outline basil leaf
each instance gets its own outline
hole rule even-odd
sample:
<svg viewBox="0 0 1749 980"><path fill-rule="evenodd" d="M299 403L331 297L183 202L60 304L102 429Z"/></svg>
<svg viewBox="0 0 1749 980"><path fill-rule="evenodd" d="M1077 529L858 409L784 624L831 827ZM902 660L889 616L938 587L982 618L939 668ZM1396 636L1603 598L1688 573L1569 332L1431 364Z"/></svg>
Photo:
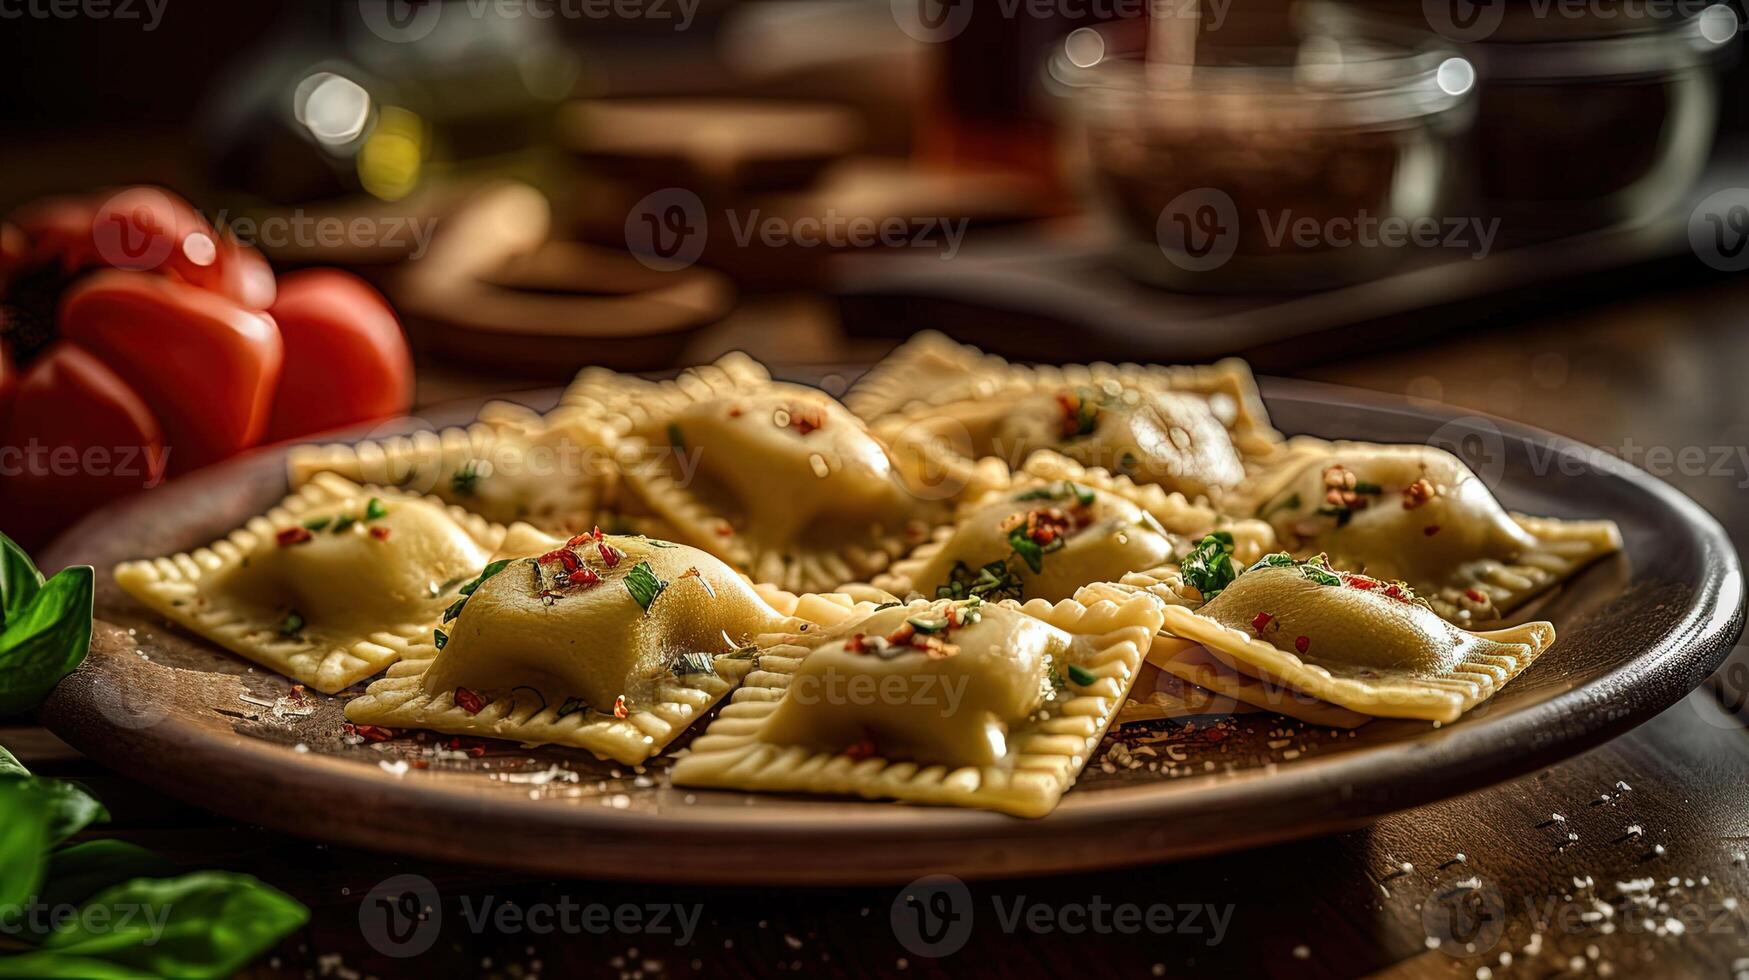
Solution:
<svg viewBox="0 0 1749 980"><path fill-rule="evenodd" d="M0 634L0 715L20 714L35 707L61 679L83 660L88 650L92 629L93 570L89 565L66 568L49 580L17 617L9 619L5 631Z"/></svg>
<svg viewBox="0 0 1749 980"><path fill-rule="evenodd" d="M92 823L108 821L110 815L101 804L81 787L72 782L35 777L4 748L0 748L0 783L28 786L40 792L48 808L48 833L50 846L57 845Z"/></svg>
<svg viewBox="0 0 1749 980"><path fill-rule="evenodd" d="M19 955L0 957L0 977L36 980L129 980L157 980L151 974L102 960L37 950Z"/></svg>
<svg viewBox="0 0 1749 980"><path fill-rule="evenodd" d="M15 616L31 603L44 583L44 579L28 555L14 542L0 533L0 629L13 620Z"/></svg>
<svg viewBox="0 0 1749 980"><path fill-rule="evenodd" d="M647 613L656 598L668 587L669 583L657 577L652 568L647 562L640 562L627 573L624 583L628 591L641 608Z"/></svg>
<svg viewBox="0 0 1749 980"><path fill-rule="evenodd" d="M1035 574L1042 572L1043 548L1026 535L1024 527L1016 527L1010 532L1008 540L1011 548Z"/></svg>
<svg viewBox="0 0 1749 980"><path fill-rule="evenodd" d="M1211 600L1233 582L1237 575L1232 562L1235 545L1231 532L1215 531L1205 536L1180 563L1180 570L1185 582L1198 589L1205 601Z"/></svg>
<svg viewBox="0 0 1749 980"><path fill-rule="evenodd" d="M223 977L231 975L307 922L309 911L291 898L249 876L220 872L199 872L171 879L136 879L103 890L82 907L78 918L44 938L42 951L100 959L144 973L168 977ZM99 922L93 910L122 910Z"/></svg>
<svg viewBox="0 0 1749 980"><path fill-rule="evenodd" d="M28 780L12 779L0 783L0 908L20 907L39 892L45 861L45 853L50 843L51 808L45 794Z"/></svg>
<svg viewBox="0 0 1749 980"><path fill-rule="evenodd" d="M23 776L27 777L31 775L26 767L12 754L2 746L0 746L0 777L13 776Z"/></svg>
<svg viewBox="0 0 1749 980"><path fill-rule="evenodd" d="M105 839L84 842L59 849L50 854L39 901L46 906L80 905L102 890L136 878L167 877L177 874L178 866L173 862L137 845L122 840Z"/></svg>

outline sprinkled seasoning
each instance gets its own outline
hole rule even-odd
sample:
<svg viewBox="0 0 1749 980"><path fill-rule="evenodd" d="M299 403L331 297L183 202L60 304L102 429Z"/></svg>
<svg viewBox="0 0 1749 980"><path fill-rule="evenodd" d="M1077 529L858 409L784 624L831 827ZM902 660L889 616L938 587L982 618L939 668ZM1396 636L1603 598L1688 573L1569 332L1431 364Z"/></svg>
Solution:
<svg viewBox="0 0 1749 980"><path fill-rule="evenodd" d="M281 547L287 547L308 542L313 538L311 531L307 527L298 526L279 531L276 536L276 542Z"/></svg>
<svg viewBox="0 0 1749 980"><path fill-rule="evenodd" d="M441 651L447 644L449 637L442 629L434 629L433 634L434 646Z"/></svg>
<svg viewBox="0 0 1749 980"><path fill-rule="evenodd" d="M1438 534L1441 528L1439 524L1432 524L1423 528L1424 535L1430 537Z"/></svg>
<svg viewBox="0 0 1749 980"><path fill-rule="evenodd" d="M843 755L854 761L859 761L873 757L876 750L873 740L866 737L849 746L844 750Z"/></svg>
<svg viewBox="0 0 1749 980"><path fill-rule="evenodd" d="M454 693L454 702L471 715L477 715L483 710L487 703L480 695L464 687L457 687Z"/></svg>
<svg viewBox="0 0 1749 980"><path fill-rule="evenodd" d="M625 695L621 694L616 697L612 710L613 716L617 719L624 719L628 717L629 713L627 708Z"/></svg>
<svg viewBox="0 0 1749 980"><path fill-rule="evenodd" d="M390 537L391 529L386 527L372 527L369 532L372 538L379 541L386 541Z"/></svg>
<svg viewBox="0 0 1749 980"><path fill-rule="evenodd" d="M1077 664L1069 664L1066 669L1067 678L1077 686L1085 687L1091 685L1097 681L1097 675Z"/></svg>
<svg viewBox="0 0 1749 980"><path fill-rule="evenodd" d="M387 513L386 505L380 498L370 497L367 503L364 518L367 522L385 517Z"/></svg>
<svg viewBox="0 0 1749 980"><path fill-rule="evenodd" d="M1295 649L1302 654L1306 653L1309 648L1310 640L1308 636L1302 635L1298 635L1294 641Z"/></svg>
<svg viewBox="0 0 1749 980"><path fill-rule="evenodd" d="M1402 493L1403 509L1414 509L1424 504L1438 494L1437 490L1430 481L1423 477L1403 489Z"/></svg>
<svg viewBox="0 0 1749 980"><path fill-rule="evenodd" d="M1251 626L1254 631L1260 635L1270 624L1275 619L1272 615L1266 612L1260 612L1252 619Z"/></svg>

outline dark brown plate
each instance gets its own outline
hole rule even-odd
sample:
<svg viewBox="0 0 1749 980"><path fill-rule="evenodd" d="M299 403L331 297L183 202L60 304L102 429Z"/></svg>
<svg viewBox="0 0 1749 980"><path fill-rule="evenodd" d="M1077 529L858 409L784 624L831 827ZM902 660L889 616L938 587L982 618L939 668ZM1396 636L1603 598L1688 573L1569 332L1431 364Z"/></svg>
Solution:
<svg viewBox="0 0 1749 980"><path fill-rule="evenodd" d="M1118 765L1109 740L1055 813L1038 821L983 812L840 800L685 790L668 786L662 758L642 773L571 750L493 743L483 756L434 751L431 736L349 746L341 736L340 699L313 696L315 714L277 719L265 706L288 692L288 682L165 625L99 575L97 630L88 663L60 685L42 709L42 722L74 746L129 776L228 816L319 839L468 862L600 878L737 883L903 882L925 873L1001 876L1139 864L1351 828L1390 812L1507 780L1602 742L1675 703L1718 666L1743 627L1742 572L1724 532L1699 506L1645 473L1555 436L1502 421L1410 406L1399 399L1304 382L1270 381L1263 387L1275 421L1285 432L1455 446L1513 509L1554 516L1611 518L1621 524L1626 552L1591 568L1537 610L1560 627L1556 645L1492 701L1443 729L1406 721L1375 721L1352 736L1253 714L1216 727L1159 723L1123 736L1137 767ZM90 517L45 555L46 567L89 562L104 572L119 560L204 545L284 493L283 449L269 449L175 482ZM397 774L389 770L403 758L427 765ZM555 397L549 392L521 400L543 408Z"/></svg>

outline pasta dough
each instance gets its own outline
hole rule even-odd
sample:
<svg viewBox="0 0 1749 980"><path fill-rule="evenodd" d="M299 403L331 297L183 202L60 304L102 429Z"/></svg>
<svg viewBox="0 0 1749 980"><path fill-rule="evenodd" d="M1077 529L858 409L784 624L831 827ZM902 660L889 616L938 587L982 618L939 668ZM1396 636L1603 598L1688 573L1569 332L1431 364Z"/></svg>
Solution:
<svg viewBox="0 0 1749 980"><path fill-rule="evenodd" d="M734 686L749 669L762 633L800 633L849 616L856 607L847 597L790 595L756 591L744 578L702 551L659 540L598 534L579 535L547 553L494 563L452 612L429 659L403 662L345 708L352 722L576 746L627 764L643 761L660 750Z"/></svg>
<svg viewBox="0 0 1749 980"><path fill-rule="evenodd" d="M477 573L503 538L506 530L435 499L359 486L332 474L320 474L268 513L204 549L164 558L123 563L114 571L118 584L135 598L179 624L223 646L323 692L334 693L428 647L451 588Z"/></svg>
<svg viewBox="0 0 1749 980"><path fill-rule="evenodd" d="M1132 685L1145 647L1161 620L1159 602L1140 594L1125 601L996 603L940 600L886 608L815 638L773 647L760 654L758 670L673 770L675 784L759 790L841 793L990 808L1025 816L1048 814L1091 755Z"/></svg>

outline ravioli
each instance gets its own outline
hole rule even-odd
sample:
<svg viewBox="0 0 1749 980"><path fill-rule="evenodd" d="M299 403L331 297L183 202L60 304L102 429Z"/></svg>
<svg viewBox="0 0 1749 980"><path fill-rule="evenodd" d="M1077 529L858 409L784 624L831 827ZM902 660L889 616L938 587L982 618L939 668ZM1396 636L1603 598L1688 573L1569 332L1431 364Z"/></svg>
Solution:
<svg viewBox="0 0 1749 980"><path fill-rule="evenodd" d="M661 540L597 533L578 535L546 553L492 563L448 611L430 658L402 662L345 708L348 720L358 723L574 746L626 764L640 763L659 752L746 675L763 634L793 635L850 617L857 606L845 596L793 596L773 590L756 591L747 580L705 552Z"/></svg>
<svg viewBox="0 0 1749 980"><path fill-rule="evenodd" d="M876 578L873 584L895 594L920 593L929 597L1063 600L1088 584L1116 579L1132 569L1152 567L1173 556L1174 542L1154 516L1116 493L1102 492L1066 480L1055 484L1033 481L990 495L966 507L958 519L910 557L895 564L892 574Z"/></svg>
<svg viewBox="0 0 1749 980"><path fill-rule="evenodd" d="M1451 722L1498 691L1554 642L1553 624L1537 622L1486 632L1467 632L1442 619L1405 587L1280 554L1267 557L1194 612L1182 606L1165 606L1163 632L1200 645L1233 668L1258 679L1361 714ZM1163 668L1183 650L1170 644L1150 659Z"/></svg>
<svg viewBox="0 0 1749 980"><path fill-rule="evenodd" d="M478 573L505 535L505 529L438 500L360 486L335 475L318 474L279 505L223 539L191 553L118 565L114 577L125 591L169 619L230 650L320 691L333 693L427 649L448 598L445 591Z"/></svg>
<svg viewBox="0 0 1749 980"><path fill-rule="evenodd" d="M1161 621L1160 603L1139 594L1125 601L986 603L977 599L922 601L886 608L822 634L762 650L756 671L672 771L674 784L752 790L833 793L993 809L1021 816L1041 816L1053 809L1098 745L1134 681L1145 647Z"/></svg>
<svg viewBox="0 0 1749 980"><path fill-rule="evenodd" d="M848 405L897 448L976 490L984 489L973 463L990 457L1016 468L1033 452L1047 448L1081 462L1193 495L1216 495L1239 484L1247 475L1247 462L1271 455L1281 440L1268 424L1249 369L1237 360L1203 368L1126 365L1018 366L933 334L921 334L867 373L845 397Z"/></svg>
<svg viewBox="0 0 1749 980"><path fill-rule="evenodd" d="M891 559L922 539L944 505L912 493L881 442L837 402L816 389L757 380L746 370L728 370L718 364L687 371L676 381L653 385L628 379L625 395L615 397L606 378L580 382L571 404L594 398L604 416L622 402L628 407L613 426L626 435L620 458L629 487L684 540L715 554L760 580L798 591L817 590L866 577L884 569Z"/></svg>
<svg viewBox="0 0 1749 980"><path fill-rule="evenodd" d="M1248 491L1244 505L1275 527L1284 546L1302 556L1324 553L1333 566L1361 571L1374 578L1403 581L1423 595L1440 615L1460 624L1502 617L1542 590L1555 585L1598 558L1621 549L1620 531L1609 521L1563 521L1509 514L1480 479L1455 455L1434 447L1295 439L1279 464Z"/></svg>
<svg viewBox="0 0 1749 980"><path fill-rule="evenodd" d="M609 522L616 497L619 470L613 456L614 437L604 426L577 411L561 411L544 420L528 409L496 402L482 411L482 421L468 427L426 431L351 444L295 446L288 455L288 473L293 487L302 485L319 472L333 472L352 480L429 493L499 523L527 521L544 528L571 533Z"/></svg>

